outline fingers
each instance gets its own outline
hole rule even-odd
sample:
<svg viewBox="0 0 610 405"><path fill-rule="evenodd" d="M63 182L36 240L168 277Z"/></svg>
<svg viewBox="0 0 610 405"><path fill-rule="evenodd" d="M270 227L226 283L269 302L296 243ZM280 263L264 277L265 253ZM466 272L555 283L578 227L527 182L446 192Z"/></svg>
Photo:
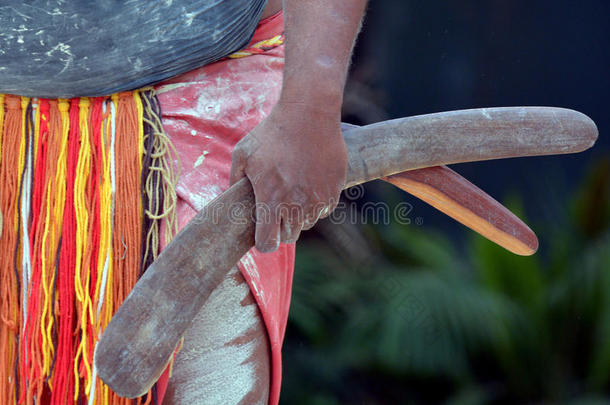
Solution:
<svg viewBox="0 0 610 405"><path fill-rule="evenodd" d="M319 215L319 219L325 218L327 217L334 211L338 204L340 199L340 192L338 192L336 197L331 199L327 205L322 209Z"/></svg>
<svg viewBox="0 0 610 405"><path fill-rule="evenodd" d="M261 145L261 144L257 139L253 131L239 141L236 145L232 153L232 162L230 174L230 185L232 185L247 175L246 168L249 160ZM252 184L254 185L257 178L253 178L251 172L248 176Z"/></svg>
<svg viewBox="0 0 610 405"><path fill-rule="evenodd" d="M327 202L317 202L310 211L310 214L304 217L303 226L302 230L308 230L312 228L320 219L328 217L337 206L339 201L339 193L337 196L332 198Z"/></svg>
<svg viewBox="0 0 610 405"><path fill-rule="evenodd" d="M279 247L279 243L295 243L298 239L303 226L303 222L302 207L292 205L291 209L281 203L268 210L266 203L257 203L256 214L256 225L255 240L257 249L263 253L269 253L274 251Z"/></svg>
<svg viewBox="0 0 610 405"><path fill-rule="evenodd" d="M302 206L291 205L289 210L288 205L278 204L271 208L264 203L257 203L256 214L256 225L255 240L257 249L263 253L269 253L274 251L278 248L280 243L295 243L298 239L302 230L309 230L316 224L319 219L328 216L334 209L337 205L337 199L333 199L328 203L318 202L309 206L309 214L304 214L304 210Z"/></svg>
<svg viewBox="0 0 610 405"><path fill-rule="evenodd" d="M314 211L313 211L308 215L305 216L302 229L305 230L309 230L315 226L315 225L320 218L321 214L324 210L324 206L321 206Z"/></svg>
<svg viewBox="0 0 610 405"><path fill-rule="evenodd" d="M300 235L302 227L302 223L294 222L289 218L284 218L283 216L281 223L281 230L280 234L281 238L281 242L289 244L296 243Z"/></svg>
<svg viewBox="0 0 610 405"><path fill-rule="evenodd" d="M281 239L280 231L281 219L276 210L269 209L263 204L257 204L256 211L256 221L255 240L256 248L262 253L271 253L278 249Z"/></svg>

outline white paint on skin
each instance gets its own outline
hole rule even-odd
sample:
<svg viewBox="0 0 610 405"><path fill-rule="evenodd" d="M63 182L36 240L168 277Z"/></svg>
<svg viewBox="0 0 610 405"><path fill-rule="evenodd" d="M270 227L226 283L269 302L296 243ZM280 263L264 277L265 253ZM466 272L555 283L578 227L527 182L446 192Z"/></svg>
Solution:
<svg viewBox="0 0 610 405"><path fill-rule="evenodd" d="M175 387L171 400L175 404L209 404L238 405L255 388L257 381L256 363L252 360L257 345L264 344L259 337L235 344L235 339L243 337L250 331L256 328L259 321L256 304L241 305L250 293L247 284L237 282L234 276L238 270L235 266L230 274L212 293L185 336L184 346L176 358L172 380Z"/></svg>
<svg viewBox="0 0 610 405"><path fill-rule="evenodd" d="M336 63L334 59L330 56L326 55L320 55L316 60L317 65L323 68L330 68L337 64Z"/></svg>

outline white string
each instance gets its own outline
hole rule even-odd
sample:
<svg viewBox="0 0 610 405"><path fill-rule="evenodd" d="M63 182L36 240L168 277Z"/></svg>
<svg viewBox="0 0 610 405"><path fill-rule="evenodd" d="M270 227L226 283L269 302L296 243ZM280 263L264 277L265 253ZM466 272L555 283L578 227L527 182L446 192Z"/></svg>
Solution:
<svg viewBox="0 0 610 405"><path fill-rule="evenodd" d="M92 377L92 383L89 395L88 405L94 405L95 399L95 395L97 375L97 370L94 362L93 366ZM94 355L95 357L95 353L94 351Z"/></svg>
<svg viewBox="0 0 610 405"><path fill-rule="evenodd" d="M31 262L30 241L28 225L31 208L31 194L32 180L30 175L32 162L33 144L34 140L32 127L26 135L28 139L28 149L26 152L26 159L21 194L21 225L23 234L22 251L22 302L23 320L24 318L22 333L25 333L25 328L27 321L27 312L29 289L29 283L31 279L32 267ZM32 109L33 118L35 119L36 109L38 105L33 100Z"/></svg>

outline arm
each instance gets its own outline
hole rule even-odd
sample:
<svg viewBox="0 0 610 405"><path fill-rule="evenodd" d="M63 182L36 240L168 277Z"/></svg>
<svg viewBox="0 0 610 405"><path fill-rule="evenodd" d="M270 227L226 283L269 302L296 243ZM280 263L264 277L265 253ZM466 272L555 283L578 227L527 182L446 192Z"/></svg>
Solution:
<svg viewBox="0 0 610 405"><path fill-rule="evenodd" d="M231 184L247 175L253 186L257 204L265 209L257 211L256 246L262 253L276 250L280 242L291 243L297 240L301 230L311 228L319 218L328 215L336 205L346 177L347 154L340 128L340 113L349 60L367 0L284 0L286 49L283 85L279 101L266 119L238 143L233 153Z"/></svg>

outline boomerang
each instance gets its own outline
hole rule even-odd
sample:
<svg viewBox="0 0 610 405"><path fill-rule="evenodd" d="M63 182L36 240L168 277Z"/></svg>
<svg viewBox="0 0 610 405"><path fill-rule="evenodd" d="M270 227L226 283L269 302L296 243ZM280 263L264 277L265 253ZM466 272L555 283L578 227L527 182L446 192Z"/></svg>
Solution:
<svg viewBox="0 0 610 405"><path fill-rule="evenodd" d="M537 248L536 237L527 226L489 196L443 165L503 158L575 153L591 148L597 138L597 128L591 119L577 111L546 107L514 107L465 110L424 115L387 121L346 130L344 136L348 151L347 187L381 178L410 192L518 254L532 254ZM254 194L250 183L244 177L201 210L171 242L144 274L111 321L96 348L95 367L100 378L121 396L132 398L145 394L163 372L179 341L211 293L225 277L228 272L254 244Z"/></svg>

